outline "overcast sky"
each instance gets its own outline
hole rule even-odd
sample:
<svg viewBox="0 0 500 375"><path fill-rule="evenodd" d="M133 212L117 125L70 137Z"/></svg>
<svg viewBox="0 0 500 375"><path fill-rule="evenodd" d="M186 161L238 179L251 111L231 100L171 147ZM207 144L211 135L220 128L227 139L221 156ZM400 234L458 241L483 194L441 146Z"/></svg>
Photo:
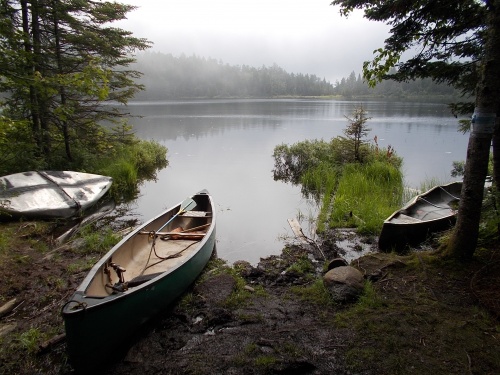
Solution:
<svg viewBox="0 0 500 375"><path fill-rule="evenodd" d="M388 28L385 24L364 20L361 13L352 14L349 18L341 17L337 8L330 5L330 0L141 0L117 0L140 7L127 15L128 19L116 25L133 32L135 36L146 38L154 43L153 50L179 56L181 53L220 60L231 65L270 66L275 63L290 73L314 74L333 83L337 80L347 76L352 72L361 73L363 61L372 59L374 50L383 46L383 41L388 35Z"/></svg>

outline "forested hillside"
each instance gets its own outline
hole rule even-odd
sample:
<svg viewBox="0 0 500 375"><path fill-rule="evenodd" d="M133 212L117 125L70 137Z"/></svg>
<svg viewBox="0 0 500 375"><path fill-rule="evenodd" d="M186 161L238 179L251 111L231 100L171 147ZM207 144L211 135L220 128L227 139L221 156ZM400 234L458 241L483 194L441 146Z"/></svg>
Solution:
<svg viewBox="0 0 500 375"><path fill-rule="evenodd" d="M247 66L232 66L214 59L182 55L178 57L168 54L149 52L137 56L137 63L133 68L144 73L139 83L143 84L147 90L136 95L136 100L158 100L192 98L233 98L291 96L321 96L333 94L333 85L325 80L313 75L288 73L275 64L270 67L263 66L259 68Z"/></svg>
<svg viewBox="0 0 500 375"><path fill-rule="evenodd" d="M393 80L384 80L378 84L373 88L369 87L360 75L356 76L354 70L347 78L343 78L335 83L334 94L342 96L346 98L363 96L376 97L436 97L440 96L451 97L459 95L457 90L450 86L445 84L438 84L434 82L429 78L406 82L397 82Z"/></svg>
<svg viewBox="0 0 500 375"><path fill-rule="evenodd" d="M362 97L428 97L444 96L449 97L455 95L455 91L452 87L442 84L436 84L431 79L418 80L410 82L383 81L374 88L370 88L364 81L360 75L356 76L355 72L333 84L313 74L289 73L276 64L269 67L264 66L257 68L244 65L233 66L216 59L182 55L177 57L172 55L155 52L146 52L138 56L134 69L143 73L142 78L137 82L145 86L145 91L138 93L134 99L139 100L199 99L215 98L264 98L289 96L298 97L327 96L341 96L345 98Z"/></svg>

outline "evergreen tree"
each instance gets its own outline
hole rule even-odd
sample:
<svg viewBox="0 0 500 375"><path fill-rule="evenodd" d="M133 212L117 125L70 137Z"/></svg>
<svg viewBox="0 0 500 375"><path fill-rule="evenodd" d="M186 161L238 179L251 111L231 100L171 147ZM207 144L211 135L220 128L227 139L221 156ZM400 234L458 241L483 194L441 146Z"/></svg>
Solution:
<svg viewBox="0 0 500 375"><path fill-rule="evenodd" d="M126 102L142 87L133 81L141 75L136 71L126 69L134 60L129 54L135 50L142 50L150 46L148 41L133 37L130 32L109 26L114 21L123 19L135 7L118 3L71 0L22 0L18 1L1 1L0 11L3 15L0 30L0 66L2 70L0 90L6 94L4 113L13 121L31 123L32 136L34 147L33 156L43 160L42 167L53 167L61 153L57 150L63 150L67 161L73 161L72 147L78 145L94 154L104 145L104 133L99 121L116 121L124 114L103 105L106 101Z"/></svg>
<svg viewBox="0 0 500 375"><path fill-rule="evenodd" d="M366 123L370 118L366 116L366 112L362 106L359 106L354 109L351 117L345 116L348 121L348 126L344 129L344 133L352 146L353 152L353 157L354 161L358 162L362 162L361 148L363 144L365 144L368 142L364 139L371 129L367 127Z"/></svg>

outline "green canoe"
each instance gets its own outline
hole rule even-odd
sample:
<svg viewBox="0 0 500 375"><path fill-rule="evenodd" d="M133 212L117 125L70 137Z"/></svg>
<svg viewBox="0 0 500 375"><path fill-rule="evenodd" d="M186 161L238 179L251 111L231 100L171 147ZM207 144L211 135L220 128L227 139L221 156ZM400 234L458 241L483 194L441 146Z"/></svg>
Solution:
<svg viewBox="0 0 500 375"><path fill-rule="evenodd" d="M197 278L211 257L215 244L215 214L213 200L205 189L144 224L129 234L108 252L92 269L63 308L62 313L66 330L67 349L70 361L77 372L87 372L96 369L115 359L118 352L143 323L171 305Z"/></svg>

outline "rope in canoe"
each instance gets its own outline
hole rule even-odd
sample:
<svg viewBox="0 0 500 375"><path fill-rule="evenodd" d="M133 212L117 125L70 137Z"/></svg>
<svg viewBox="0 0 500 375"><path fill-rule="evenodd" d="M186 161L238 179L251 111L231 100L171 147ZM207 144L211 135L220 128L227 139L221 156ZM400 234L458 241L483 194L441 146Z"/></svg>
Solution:
<svg viewBox="0 0 500 375"><path fill-rule="evenodd" d="M155 231L151 231L150 235L153 239L153 240L148 258L145 265L144 269L141 271L140 276L142 276L146 270L147 269L164 261L167 260L178 257L186 250L188 249L195 244L201 240L196 240L187 246L176 253L165 257L159 256L156 250L156 240L157 236ZM160 260L152 264L148 265L150 260L153 253ZM164 238L161 239L165 240Z"/></svg>

